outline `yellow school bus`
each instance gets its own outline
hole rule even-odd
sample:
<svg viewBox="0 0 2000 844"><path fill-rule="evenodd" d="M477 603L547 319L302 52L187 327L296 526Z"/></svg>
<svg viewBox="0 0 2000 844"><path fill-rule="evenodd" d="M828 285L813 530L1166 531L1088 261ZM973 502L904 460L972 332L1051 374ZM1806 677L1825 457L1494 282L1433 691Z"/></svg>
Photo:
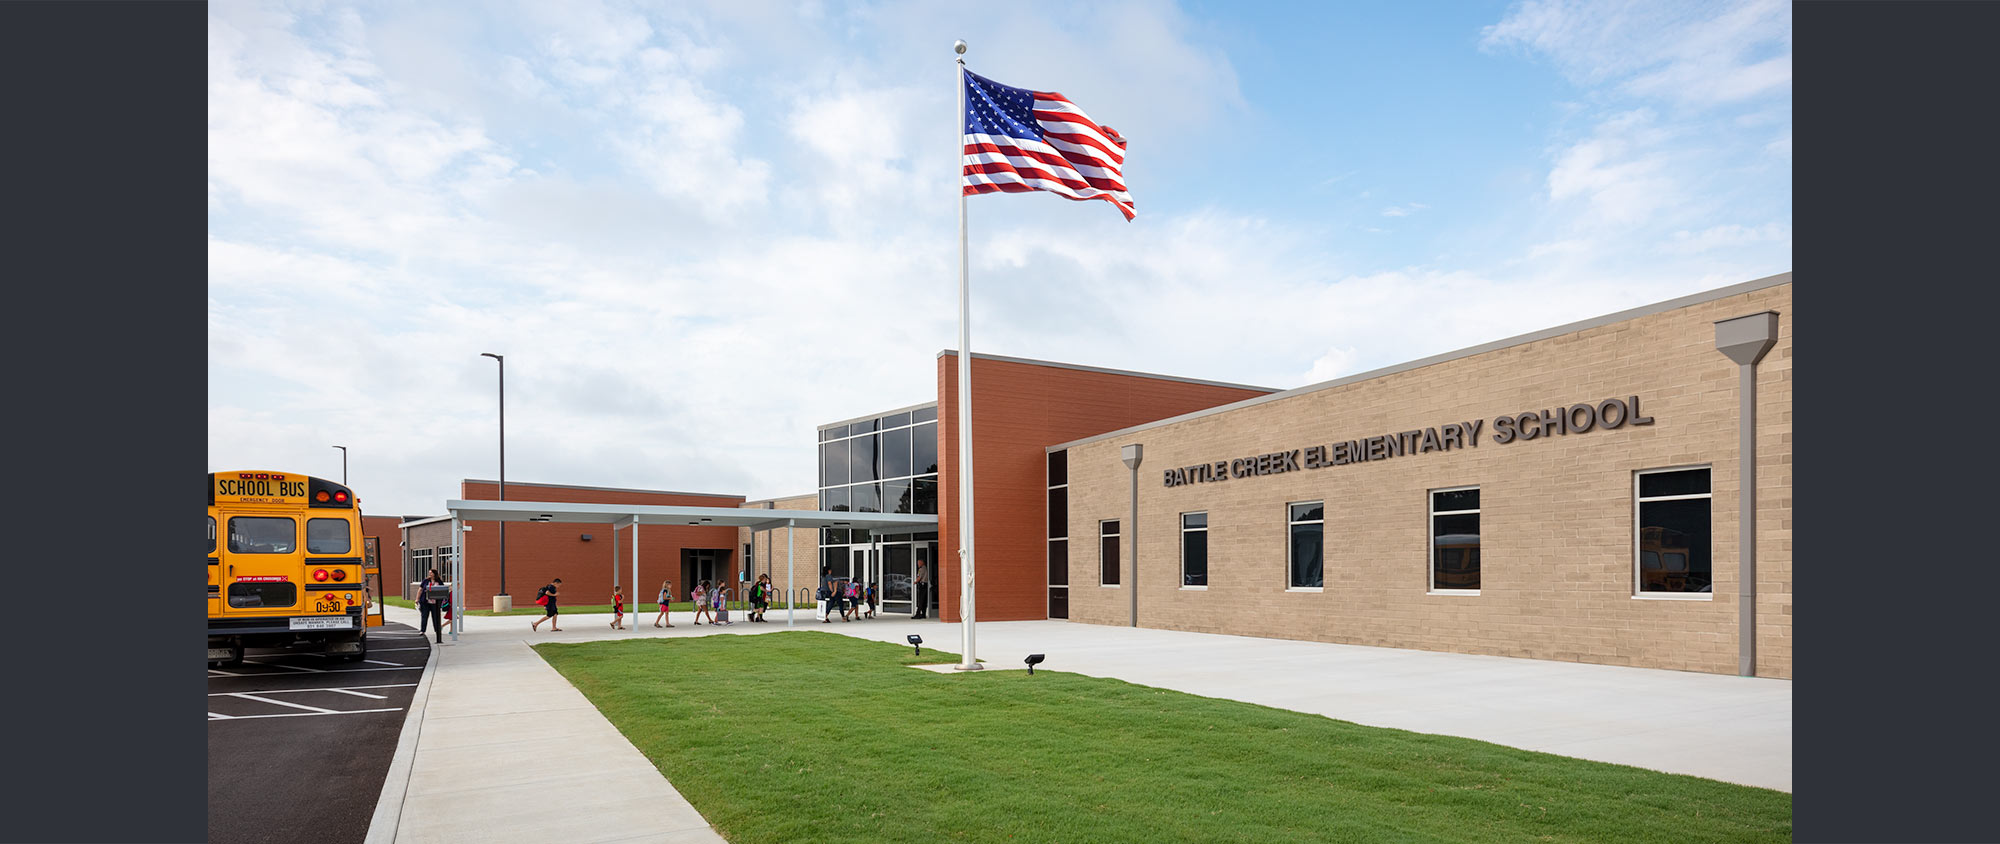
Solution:
<svg viewBox="0 0 2000 844"><path fill-rule="evenodd" d="M300 474L263 471L228 471L209 474L208 628L210 665L240 663L245 647L281 647L302 644L324 648L324 654L358 661L366 656L366 611L370 597L366 589L359 503L345 485Z"/></svg>

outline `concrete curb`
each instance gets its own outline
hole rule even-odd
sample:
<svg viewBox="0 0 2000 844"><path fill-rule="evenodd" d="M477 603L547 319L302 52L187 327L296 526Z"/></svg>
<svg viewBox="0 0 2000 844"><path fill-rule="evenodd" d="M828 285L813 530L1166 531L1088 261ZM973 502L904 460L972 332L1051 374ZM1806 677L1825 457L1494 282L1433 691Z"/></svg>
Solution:
<svg viewBox="0 0 2000 844"><path fill-rule="evenodd" d="M427 707L427 700L434 672L442 655L440 648L434 646L410 703L408 713L363 844L392 844L396 840L404 801L413 771L414 759Z"/></svg>

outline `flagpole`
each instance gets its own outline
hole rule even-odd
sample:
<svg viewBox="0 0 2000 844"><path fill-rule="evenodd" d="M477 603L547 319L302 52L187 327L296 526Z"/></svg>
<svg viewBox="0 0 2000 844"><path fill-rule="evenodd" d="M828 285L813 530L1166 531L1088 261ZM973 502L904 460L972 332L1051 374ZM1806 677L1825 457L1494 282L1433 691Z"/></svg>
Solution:
<svg viewBox="0 0 2000 844"><path fill-rule="evenodd" d="M963 160L966 102L963 54L968 46L962 40L954 42L954 52L961 57L955 60L955 82L958 92L958 117L955 142L960 162L956 176L959 186L960 318L958 347L959 381L958 389L959 461L958 469L960 481L959 510L961 573L962 663L954 667L958 670L981 670L975 651L975 613L972 457L970 411L969 280L967 252L967 207L963 187Z"/></svg>

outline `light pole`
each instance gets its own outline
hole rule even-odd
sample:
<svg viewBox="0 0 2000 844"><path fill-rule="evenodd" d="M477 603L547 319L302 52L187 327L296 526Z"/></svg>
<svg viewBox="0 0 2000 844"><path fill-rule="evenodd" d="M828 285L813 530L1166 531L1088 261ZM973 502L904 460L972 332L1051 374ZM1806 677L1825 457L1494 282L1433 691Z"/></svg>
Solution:
<svg viewBox="0 0 2000 844"><path fill-rule="evenodd" d="M343 470L342 475L342 485L346 486L348 482L347 479L347 447L338 445L331 446L338 449L343 452L342 461Z"/></svg>
<svg viewBox="0 0 2000 844"><path fill-rule="evenodd" d="M499 388L499 500L505 501L504 442L504 356L492 353L482 353L482 356L493 358L498 362ZM508 596L505 580L506 570L506 523L502 520L498 526L498 537L500 556L498 596Z"/></svg>

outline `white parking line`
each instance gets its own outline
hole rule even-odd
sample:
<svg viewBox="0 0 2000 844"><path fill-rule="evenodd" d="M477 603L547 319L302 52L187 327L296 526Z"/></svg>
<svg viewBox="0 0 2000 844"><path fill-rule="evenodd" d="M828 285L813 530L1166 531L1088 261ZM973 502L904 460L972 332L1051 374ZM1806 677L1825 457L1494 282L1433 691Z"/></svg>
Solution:
<svg viewBox="0 0 2000 844"><path fill-rule="evenodd" d="M386 696L382 695L373 694L347 689L334 688L324 690L333 692L366 698L380 700L386 699Z"/></svg>
<svg viewBox="0 0 2000 844"><path fill-rule="evenodd" d="M278 668L282 668L304 672L315 673L327 673L323 670L283 664L275 664L256 661L246 658L244 663Z"/></svg>
<svg viewBox="0 0 2000 844"><path fill-rule="evenodd" d="M209 720L241 720L282 717L316 717L322 715L342 715L393 712L402 711L400 707L379 709L313 712L280 713L257 715L229 716L211 712Z"/></svg>
<svg viewBox="0 0 2000 844"><path fill-rule="evenodd" d="M242 674L223 671L212 668L208 670L211 675L219 675L227 677L238 677L247 676Z"/></svg>
<svg viewBox="0 0 2000 844"><path fill-rule="evenodd" d="M385 665L399 666L402 664L372 659L364 659L363 662Z"/></svg>
<svg viewBox="0 0 2000 844"><path fill-rule="evenodd" d="M252 690L257 694L297 693L321 691L350 691L360 689L375 689L408 688L419 685L415 683L404 683L400 684L385 684L354 687L328 688L279 689L273 690ZM210 693L206 696L214 697L221 696L234 696L242 693Z"/></svg>
<svg viewBox="0 0 2000 844"><path fill-rule="evenodd" d="M338 711L322 708L274 700L247 693L234 693L229 696L243 699L300 709L323 714Z"/></svg>

